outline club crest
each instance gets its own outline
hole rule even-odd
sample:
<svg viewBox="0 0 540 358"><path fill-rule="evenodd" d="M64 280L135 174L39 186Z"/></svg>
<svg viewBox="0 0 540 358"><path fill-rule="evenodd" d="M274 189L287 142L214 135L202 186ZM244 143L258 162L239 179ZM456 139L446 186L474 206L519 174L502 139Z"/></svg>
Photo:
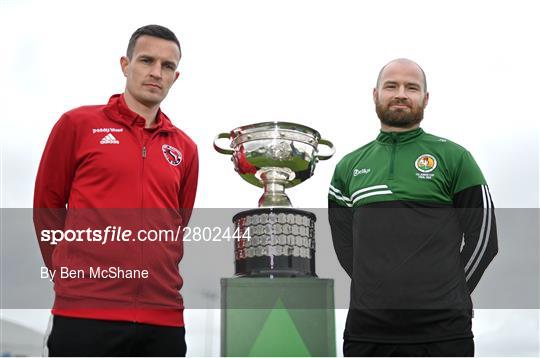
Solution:
<svg viewBox="0 0 540 358"><path fill-rule="evenodd" d="M429 154L423 154L416 159L415 164L416 169L422 173L429 173L433 171L437 166L437 161L435 157Z"/></svg>
<svg viewBox="0 0 540 358"><path fill-rule="evenodd" d="M181 163L182 159L182 153L177 149L169 145L164 144L162 147L162 151L164 155L166 160L173 166L177 166Z"/></svg>

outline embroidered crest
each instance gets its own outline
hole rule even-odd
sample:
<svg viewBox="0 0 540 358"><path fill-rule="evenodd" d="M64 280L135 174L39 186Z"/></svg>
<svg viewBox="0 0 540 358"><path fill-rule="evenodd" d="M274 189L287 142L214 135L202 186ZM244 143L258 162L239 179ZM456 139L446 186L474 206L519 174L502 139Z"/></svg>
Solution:
<svg viewBox="0 0 540 358"><path fill-rule="evenodd" d="M429 154L424 154L417 158L415 162L415 166L417 170L423 173L428 173L433 171L437 166L437 161L435 157Z"/></svg>
<svg viewBox="0 0 540 358"><path fill-rule="evenodd" d="M164 155L166 160L173 166L177 166L181 163L182 159L182 153L177 149L169 145L165 144L162 147L162 151Z"/></svg>

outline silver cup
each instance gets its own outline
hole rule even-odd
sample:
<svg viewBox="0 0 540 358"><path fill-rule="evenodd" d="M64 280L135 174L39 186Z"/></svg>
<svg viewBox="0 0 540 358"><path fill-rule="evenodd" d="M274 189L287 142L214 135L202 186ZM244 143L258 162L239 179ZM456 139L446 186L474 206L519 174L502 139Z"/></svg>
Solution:
<svg viewBox="0 0 540 358"><path fill-rule="evenodd" d="M315 226L316 216L310 212L293 208L289 199L285 193L285 189L298 185L312 176L317 162L331 158L335 152L334 146L330 141L322 139L316 130L299 124L283 122L265 122L238 127L230 132L217 135L214 141L214 149L223 154L230 155L238 175L251 184L265 189L259 201L259 208L241 212L234 216L233 221L237 230L242 233L242 238L235 242L235 276L285 276L289 277L306 276L316 277L315 268ZM319 144L329 147L328 154L319 154L318 149ZM228 148L223 148L218 144L225 139L230 140ZM246 231L250 238L244 239Z"/></svg>
<svg viewBox="0 0 540 358"><path fill-rule="evenodd" d="M264 192L259 201L258 206L266 208L283 207L293 207L284 189L295 186L312 177L317 161L330 159L335 153L334 145L329 141L321 138L320 133L309 127L294 123L284 122L264 122L244 126L233 129L230 133L219 133L214 140L214 149L223 154L230 155L235 167L236 172L245 180L253 185L264 188ZM330 149L328 154L319 154L318 145L324 145ZM218 143L225 138L230 140L229 148L223 148Z"/></svg>

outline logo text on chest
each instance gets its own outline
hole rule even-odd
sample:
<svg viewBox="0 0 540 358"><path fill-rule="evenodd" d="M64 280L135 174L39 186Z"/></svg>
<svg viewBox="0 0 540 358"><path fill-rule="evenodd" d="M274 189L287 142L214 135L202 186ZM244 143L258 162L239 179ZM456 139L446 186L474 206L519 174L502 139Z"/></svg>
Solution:
<svg viewBox="0 0 540 358"><path fill-rule="evenodd" d="M125 130L122 128L93 128L92 130L92 134L101 133L109 133L113 132L118 133L118 132L122 132Z"/></svg>
<svg viewBox="0 0 540 358"><path fill-rule="evenodd" d="M354 169L353 174L355 177L359 175L367 174L372 170L368 168L363 168L361 169Z"/></svg>
<svg viewBox="0 0 540 358"><path fill-rule="evenodd" d="M434 174L420 173L416 173L416 174L418 178L418 179L431 180L434 176Z"/></svg>

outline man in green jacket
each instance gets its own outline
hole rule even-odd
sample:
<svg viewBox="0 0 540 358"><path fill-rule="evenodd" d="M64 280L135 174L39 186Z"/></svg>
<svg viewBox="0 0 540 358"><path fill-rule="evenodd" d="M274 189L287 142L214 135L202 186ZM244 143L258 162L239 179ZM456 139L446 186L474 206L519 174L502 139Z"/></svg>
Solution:
<svg viewBox="0 0 540 358"><path fill-rule="evenodd" d="M346 155L336 167L329 192L329 217L334 245L340 263L351 278L351 300L344 336L344 356L474 356L474 346L472 330L472 302L470 296L485 270L497 252L497 236L493 205L485 179L471 154L464 148L446 139L426 133L419 127L429 99L425 74L418 64L408 59L396 59L381 68L373 96L382 129L375 140Z"/></svg>

